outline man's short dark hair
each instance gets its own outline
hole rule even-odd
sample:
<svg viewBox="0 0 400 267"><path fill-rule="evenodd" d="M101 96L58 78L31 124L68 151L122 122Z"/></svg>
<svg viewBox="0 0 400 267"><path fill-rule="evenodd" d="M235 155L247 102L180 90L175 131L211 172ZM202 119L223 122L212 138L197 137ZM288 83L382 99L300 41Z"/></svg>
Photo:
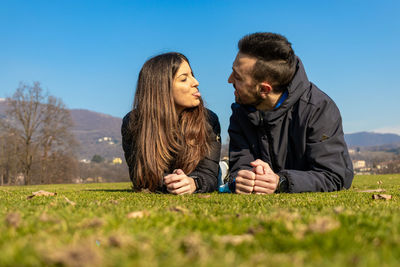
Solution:
<svg viewBox="0 0 400 267"><path fill-rule="evenodd" d="M257 58L253 71L253 77L257 82L268 81L274 89L274 90L279 91L283 90L285 85L287 85L293 78L296 68L296 58L290 42L282 35L273 33L265 33L261 32L259 33L255 33L244 36L238 43L239 52L253 57Z"/></svg>

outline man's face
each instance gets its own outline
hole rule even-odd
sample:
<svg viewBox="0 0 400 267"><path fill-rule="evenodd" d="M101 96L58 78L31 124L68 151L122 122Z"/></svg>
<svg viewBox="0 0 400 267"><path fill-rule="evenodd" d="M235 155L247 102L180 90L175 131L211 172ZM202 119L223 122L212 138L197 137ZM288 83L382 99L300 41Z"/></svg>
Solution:
<svg viewBox="0 0 400 267"><path fill-rule="evenodd" d="M235 101L240 104L250 105L257 106L262 100L257 93L257 84L254 80L252 76L252 71L257 59L253 57L244 54L238 53L233 64L232 68L232 72L228 79L228 83L232 83L232 84L235 89L234 93L235 95Z"/></svg>

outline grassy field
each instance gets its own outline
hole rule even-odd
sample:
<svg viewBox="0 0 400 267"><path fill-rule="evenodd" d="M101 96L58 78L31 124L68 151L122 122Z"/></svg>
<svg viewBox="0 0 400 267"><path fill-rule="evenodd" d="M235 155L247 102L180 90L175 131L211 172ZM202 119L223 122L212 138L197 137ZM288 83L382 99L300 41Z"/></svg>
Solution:
<svg viewBox="0 0 400 267"><path fill-rule="evenodd" d="M254 195L212 194L178 196L144 193L131 193L129 183L107 184L60 185L49 185L22 187L0 187L0 266L38 266L42 265L73 266L130 266L134 265L157 266L224 266L228 265L241 266L294 266L385 266L400 265L400 175L379 175L373 176L357 176L350 190L330 193L279 194L265 196ZM33 192L39 190L57 192L56 196L37 196L27 199ZM391 195L392 199L372 199L377 194ZM367 190L375 190L381 188L386 192L360 192Z"/></svg>

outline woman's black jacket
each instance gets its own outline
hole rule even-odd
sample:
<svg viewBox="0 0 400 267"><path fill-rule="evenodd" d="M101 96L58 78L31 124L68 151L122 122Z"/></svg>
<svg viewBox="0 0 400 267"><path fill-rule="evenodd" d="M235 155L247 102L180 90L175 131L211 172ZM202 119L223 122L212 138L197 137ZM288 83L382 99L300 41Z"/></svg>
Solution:
<svg viewBox="0 0 400 267"><path fill-rule="evenodd" d="M197 177L198 184L199 188L197 188L196 193L211 192L217 190L217 180L219 169L220 151L221 147L220 136L220 124L217 115L213 112L207 109L209 123L212 129L211 136L211 150L210 155L201 160L200 161L195 169L192 173L186 175L190 177ZM132 151L132 144L134 141L134 137L129 129L130 111L123 119L121 128L122 140L122 145L124 152L125 158L129 168L130 178L133 182L133 167L130 160L134 151ZM159 188L159 191L166 192L166 187L164 186ZM165 175L169 174L166 171Z"/></svg>

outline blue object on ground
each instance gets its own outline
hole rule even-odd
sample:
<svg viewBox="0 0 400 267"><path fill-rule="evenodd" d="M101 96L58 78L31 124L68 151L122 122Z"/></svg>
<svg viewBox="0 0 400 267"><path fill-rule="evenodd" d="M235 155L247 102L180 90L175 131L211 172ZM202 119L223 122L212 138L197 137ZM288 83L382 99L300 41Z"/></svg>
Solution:
<svg viewBox="0 0 400 267"><path fill-rule="evenodd" d="M230 189L229 188L228 183L226 183L224 184L219 186L218 191L220 193L232 193Z"/></svg>
<svg viewBox="0 0 400 267"><path fill-rule="evenodd" d="M229 166L226 160L223 160L219 162L219 168L218 185L218 189L219 193L231 193L228 184Z"/></svg>

